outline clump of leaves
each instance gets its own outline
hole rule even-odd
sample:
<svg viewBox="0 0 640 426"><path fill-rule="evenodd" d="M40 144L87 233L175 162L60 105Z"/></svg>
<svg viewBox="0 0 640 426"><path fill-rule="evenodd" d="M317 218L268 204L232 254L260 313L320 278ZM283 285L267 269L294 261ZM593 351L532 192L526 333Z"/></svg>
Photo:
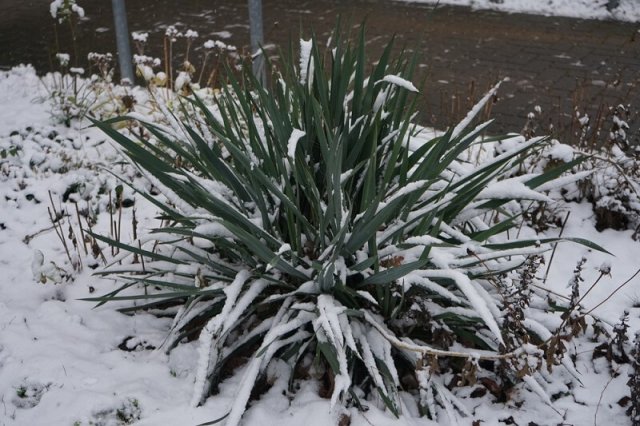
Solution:
<svg viewBox="0 0 640 426"><path fill-rule="evenodd" d="M490 92L460 125L430 140L412 123L417 90L410 82L415 62L403 55L392 61L392 43L369 71L363 33L355 45L336 38L325 52L314 40L302 41L300 62L291 60L275 68L271 89L265 88L248 71L236 78L229 72L228 82L211 107L194 96L184 100L185 120L172 130L143 122L148 131L135 140L112 129L113 121L95 124L110 135L163 195L161 199L141 190L142 195L161 209L165 221L148 236L129 244L103 237L99 239L141 258L145 262L113 265L101 274L116 274L127 283L97 301L145 299L146 303L123 311L178 309L165 346L168 351L186 339L199 339L200 350L192 404L198 406L243 359L249 359L225 424L237 425L256 386L272 361L281 360L290 366L290 384L314 371L333 406L379 402L396 415L410 415L398 393L402 389L412 392L423 413L435 418L440 410L452 415L466 410L438 376L439 359L457 359L468 383L476 373L478 362L543 357L531 344L509 351L506 342L521 342L528 325L517 310L508 314L516 323L502 329L504 291L498 278L522 264L528 256L543 253L551 241L507 240L505 234L518 220L504 205L512 199L545 200L536 190L576 164L579 159L543 173L507 178L545 138L510 137L506 149L479 163L462 160L461 155L479 144L492 153L492 140L477 140L489 123L469 128L471 121L495 92ZM524 285L511 296L527 308L529 296ZM520 378L530 384L537 383L523 366ZM130 292L139 285L145 286L145 295Z"/></svg>

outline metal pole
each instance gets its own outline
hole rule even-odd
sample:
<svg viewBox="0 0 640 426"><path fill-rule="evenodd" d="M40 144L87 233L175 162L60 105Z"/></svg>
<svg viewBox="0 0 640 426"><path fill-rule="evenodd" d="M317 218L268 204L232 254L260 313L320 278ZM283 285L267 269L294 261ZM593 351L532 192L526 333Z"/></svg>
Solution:
<svg viewBox="0 0 640 426"><path fill-rule="evenodd" d="M121 79L127 79L132 85L134 81L134 76L132 62L132 58L127 20L125 5L124 0L112 0L112 5L116 38L118 57Z"/></svg>
<svg viewBox="0 0 640 426"><path fill-rule="evenodd" d="M261 50L264 43L262 7L262 0L248 0L250 28L250 39L252 59L252 68L254 76L264 85L266 84L266 79L265 60Z"/></svg>

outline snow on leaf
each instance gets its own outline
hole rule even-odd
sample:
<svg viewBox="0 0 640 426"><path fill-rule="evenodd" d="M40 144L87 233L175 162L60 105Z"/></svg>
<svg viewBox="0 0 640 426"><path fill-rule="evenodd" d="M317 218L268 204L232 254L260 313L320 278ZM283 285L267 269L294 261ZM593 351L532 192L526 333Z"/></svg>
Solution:
<svg viewBox="0 0 640 426"><path fill-rule="evenodd" d="M376 300L369 292L361 290L357 290L358 295L365 299L371 303L377 306L378 304L378 302Z"/></svg>
<svg viewBox="0 0 640 426"><path fill-rule="evenodd" d="M535 378L530 375L524 375L523 380L531 389L535 393L549 406L553 407L553 404L549 396L545 391L540 384Z"/></svg>
<svg viewBox="0 0 640 426"><path fill-rule="evenodd" d="M217 358L217 351L215 344L218 338L222 333L237 300L245 283L250 278L250 273L245 270L241 270L236 276L235 280L229 285L224 290L226 298L225 304L221 312L210 320L201 332L199 339L200 346L199 351L199 358L196 375L196 380L194 386L194 392L191 404L194 407L200 404L206 392L206 387L210 370L211 360ZM266 284L259 286L254 284L248 292L252 290L252 295L262 290ZM247 299L246 294L244 299Z"/></svg>
<svg viewBox="0 0 640 426"><path fill-rule="evenodd" d="M552 201L550 198L528 187L518 178L513 178L492 183L478 194L477 199L508 199L506 200L521 199L548 202Z"/></svg>
<svg viewBox="0 0 640 426"><path fill-rule="evenodd" d="M501 84L505 80L502 80L495 85L492 89L488 91L485 95L469 112L463 120L458 123L454 129L451 136L451 139L454 139L461 135L462 133L473 120L477 116L487 103L497 92Z"/></svg>
<svg viewBox="0 0 640 426"><path fill-rule="evenodd" d="M409 81L399 76L395 75L386 75L381 81L403 88L412 92L419 93L418 89Z"/></svg>
<svg viewBox="0 0 640 426"><path fill-rule="evenodd" d="M464 294L473 308L475 308L478 314L482 319L493 334L500 343L504 343L502 337L501 331L484 298L480 295L467 276L461 272L456 270L425 270L421 274L427 278L442 278L452 280Z"/></svg>
<svg viewBox="0 0 640 426"><path fill-rule="evenodd" d="M439 285L432 281L420 276L416 273L412 273L407 275L403 278L403 283L405 288L405 292L409 290L411 286L416 286L421 287L429 291L439 295L455 303L462 303L461 299L450 291L444 287Z"/></svg>
<svg viewBox="0 0 640 426"><path fill-rule="evenodd" d="M554 189L561 188L565 186L584 179L588 177L594 173L596 169L578 172L574 174L570 174L566 176L559 177L537 187L537 191L546 191Z"/></svg>
<svg viewBox="0 0 640 426"><path fill-rule="evenodd" d="M300 67L299 71L300 75L300 83L304 85L308 83L311 84L314 69L314 65L312 55L312 39L308 40L300 39Z"/></svg>
<svg viewBox="0 0 640 426"><path fill-rule="evenodd" d="M287 144L287 150L288 156L293 163L295 160L295 154L298 143L300 139L306 135L304 131L297 129L293 129L293 130Z"/></svg>

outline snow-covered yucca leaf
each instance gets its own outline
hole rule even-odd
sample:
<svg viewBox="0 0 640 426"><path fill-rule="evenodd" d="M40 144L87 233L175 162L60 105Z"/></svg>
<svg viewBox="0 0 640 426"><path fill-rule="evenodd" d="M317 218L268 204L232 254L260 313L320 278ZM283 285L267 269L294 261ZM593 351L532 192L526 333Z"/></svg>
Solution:
<svg viewBox="0 0 640 426"><path fill-rule="evenodd" d="M534 190L563 171L523 176L506 194L497 183L512 173L545 138L526 140L518 136L480 140L487 123L468 128L481 103L460 126L430 140L423 139L422 130L413 123L417 91L410 82L416 62L402 54L392 61L393 43L389 44L373 68L366 61L364 32L355 45L337 37L325 52L314 39L302 43L303 59L268 65L274 72L270 86L264 87L247 71L236 77L231 72L212 104L195 94L182 100L182 121L175 130L141 122L150 137L131 138L111 128L111 122L95 123L117 142L161 194L157 197L140 190L168 219L145 240L127 244L101 238L121 249L152 260L153 265L113 265L100 273L124 276L127 295L136 281L147 288L145 307L178 309L165 347L169 350L186 338L199 338L200 354L192 403L201 404L231 365L250 359L226 423L236 425L245 409L254 384L274 358L323 376L333 404L361 397L378 399L397 416L403 414L400 373L416 375L416 364L427 355L502 359L505 345L502 323L502 295L490 279L518 267L527 257L547 250L546 242L506 240L506 231L517 225L519 213L508 206L513 199L544 199ZM482 146L489 155L478 164L463 160L465 153ZM448 411L453 410L455 398L440 386L437 396ZM453 334L451 345L430 340L434 329ZM113 293L94 299L100 301L141 298ZM508 138L510 149L493 153L493 142Z"/></svg>

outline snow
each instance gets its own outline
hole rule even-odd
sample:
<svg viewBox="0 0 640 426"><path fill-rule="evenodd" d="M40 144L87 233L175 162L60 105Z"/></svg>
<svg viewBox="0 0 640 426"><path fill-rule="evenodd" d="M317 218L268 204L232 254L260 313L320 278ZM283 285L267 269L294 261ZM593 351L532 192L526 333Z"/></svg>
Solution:
<svg viewBox="0 0 640 426"><path fill-rule="evenodd" d="M183 72L179 72L178 76L175 81L174 83L174 87L176 91L179 91L184 87L191 82L191 77L189 73L182 71Z"/></svg>
<svg viewBox="0 0 640 426"><path fill-rule="evenodd" d="M63 20L66 13L76 13L79 18L83 18L85 15L84 9L78 5L74 0L67 0L69 4L65 4L65 0L55 0L50 3L49 10L51 15L54 19L57 18L61 21Z"/></svg>
<svg viewBox="0 0 640 426"><path fill-rule="evenodd" d="M467 114L463 120L462 120L454 127L451 138L453 139L458 137L469 125L485 106L491 98L495 96L501 84L504 80L499 82L482 97Z"/></svg>
<svg viewBox="0 0 640 426"><path fill-rule="evenodd" d="M225 39L231 38L232 34L228 31L219 31L212 33L212 34L218 37Z"/></svg>
<svg viewBox="0 0 640 426"><path fill-rule="evenodd" d="M306 135L304 131L297 129L293 129L293 130L287 144L287 156L291 159L292 163L295 162L295 153L297 145L300 139Z"/></svg>
<svg viewBox="0 0 640 426"><path fill-rule="evenodd" d="M567 163L573 160L574 156L574 150L571 146L557 143L548 152L549 157L552 159L559 160Z"/></svg>
<svg viewBox="0 0 640 426"><path fill-rule="evenodd" d="M68 65L70 60L70 55L65 53L57 53L55 56L58 61L60 65L60 66L64 67Z"/></svg>
<svg viewBox="0 0 640 426"><path fill-rule="evenodd" d="M487 303L486 299L482 297L466 275L456 270L451 270L441 269L439 270L428 270L423 272L423 276L427 278L441 278L452 279L459 288L464 294L472 306L487 325L497 340L501 343L503 342L499 326Z"/></svg>
<svg viewBox="0 0 640 426"><path fill-rule="evenodd" d="M300 83L304 85L307 84L311 85L314 71L314 63L312 55L312 39L307 40L301 39L300 42L300 67L299 71L300 77Z"/></svg>
<svg viewBox="0 0 640 426"><path fill-rule="evenodd" d="M149 34L146 32L132 32L131 35L133 40L137 42L143 43L143 44L147 42Z"/></svg>
<svg viewBox="0 0 640 426"><path fill-rule="evenodd" d="M383 81L397 86L405 89L412 92L418 92L418 89L411 82L396 75L387 75L381 80Z"/></svg>
<svg viewBox="0 0 640 426"><path fill-rule="evenodd" d="M80 251L85 269L74 272L47 216L49 190L56 206L72 183L84 187L71 195L80 207L89 207L87 199L98 198L101 186L111 190L119 182L103 168L134 178L135 170L113 166L122 157L100 132L77 122L69 128L51 123L50 104L32 101L47 95L31 66L0 73L0 148L19 146L18 155L0 161L0 293L0 422L4 426L32 425L117 424L119 415L126 414L142 425L200 424L222 417L235 407L232 423L237 421L249 395L251 378L261 371L274 377L274 386L259 400L252 403L243 418L243 425L278 424L284 426L337 424L340 414L350 414L352 426L381 425L395 426L444 424L423 419L413 422L405 418L396 419L373 402L363 414L353 407L342 411L331 409L347 385L347 375L339 377L331 400L318 397L318 380L304 380L295 394L288 393L285 367L267 362L276 345L220 384L220 393L194 408L192 402L193 390L206 384L207 356L213 348L202 342L183 342L167 356L161 348L172 325L170 320L143 313L128 317L115 311L119 304L98 307L81 299L114 290L118 285L93 275L87 265L98 261ZM521 406L511 402L500 404L487 399L462 399L438 383L429 386L424 398L443 403L454 418L458 403L484 424L495 424L517 414L518 423L547 423L592 424L595 418L614 424L630 424L618 402L628 391L624 372L605 384L608 366L592 360L589 351L577 354L575 367L566 357L565 369L556 369L553 376L532 376L525 380L530 384L513 391ZM587 258L581 288L584 293L604 269L610 271L582 302L609 327L617 321L623 308L630 311L630 330L640 329L640 313L635 303L640 299L640 281L636 277L602 304L612 291L636 273L638 243L631 238L633 231L595 231L592 207L587 203L566 205L572 210L562 235L582 237L608 248L613 257L576 244L561 244L551 264L545 286L552 291L567 294L566 283L579 259ZM244 285L250 279L244 271L233 284L224 288L229 301L223 317L207 327L204 334L212 335L228 327L265 284L259 281ZM321 296L323 316L316 324L339 349L376 339L340 333L346 317L328 296ZM471 301L469 308L484 319L499 340L499 324L483 290L473 289L466 276L447 270L429 275L434 279L448 278L456 282ZM366 321L380 337L379 344L359 345L366 366L376 369L374 358L388 356L390 345L403 346L403 342L382 340L385 329L371 316ZM284 312L266 342L273 342L286 331L303 331L303 321L311 321L311 315L292 321L293 306ZM460 298L419 272L408 276L404 286L421 285L455 302ZM157 209L135 196L136 216L144 230L157 226ZM412 238L410 244L432 246L432 251L444 262L451 261L438 246L441 240L429 236ZM94 231L109 234L104 197L94 207L101 211ZM207 236L228 237L221 225L208 223L195 229ZM540 236L524 226L522 238L558 237L559 230L552 228ZM553 157L563 161L573 156L573 150L563 147L552 149ZM301 130L293 130L287 149L294 154ZM519 195L525 195L519 181L513 180L510 188L486 188L500 192L516 188ZM546 326L529 319L527 324L545 338ZM572 384L571 395L564 395L576 369L583 385ZM503 147L516 149L526 142L515 137ZM123 210L123 223L131 224L132 208ZM551 408L546 397L553 388L558 396ZM72 209L64 223L78 227ZM457 239L463 236L444 226L444 231ZM122 230L126 240L133 239L129 226ZM60 173L70 160L77 168ZM360 292L361 299L373 303L369 293ZM490 262L490 254L478 253L477 257ZM286 254L290 248L283 244L277 254ZM460 417L460 425L469 423L469 417ZM425 346L409 348L427 353ZM67 280L66 272L74 274L74 280Z"/></svg>
<svg viewBox="0 0 640 426"><path fill-rule="evenodd" d="M640 20L640 6L636 0L619 0L619 5L610 10L607 6L610 2L613 6L614 1L602 0L505 0L498 1L493 0L402 0L412 3L438 4L470 7L477 10L493 10L514 13L526 13L550 16L561 16L588 19L610 19L633 22Z"/></svg>

